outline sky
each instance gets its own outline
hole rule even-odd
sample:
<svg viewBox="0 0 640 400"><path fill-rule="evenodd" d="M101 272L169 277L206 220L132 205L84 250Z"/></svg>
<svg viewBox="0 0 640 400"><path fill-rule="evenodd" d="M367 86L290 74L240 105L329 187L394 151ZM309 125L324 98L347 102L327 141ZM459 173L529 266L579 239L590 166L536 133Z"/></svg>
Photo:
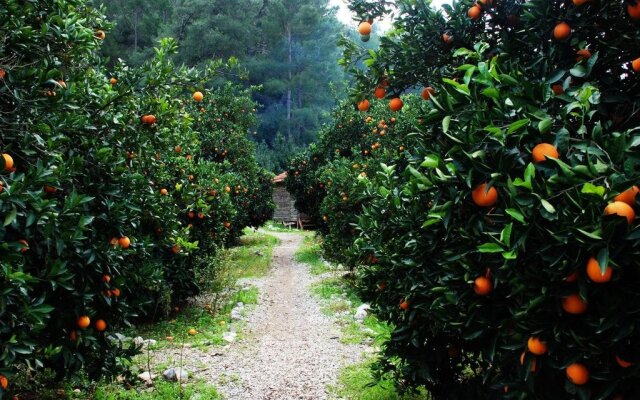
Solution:
<svg viewBox="0 0 640 400"><path fill-rule="evenodd" d="M347 0L330 0L330 6L338 6L339 10L337 14L337 18L346 25L355 27L357 26L357 22L353 20L353 16L347 6ZM379 26L382 31L387 31L390 27L391 23L390 19L386 19L379 22ZM445 3L451 4L451 0L432 0L432 7L439 7Z"/></svg>

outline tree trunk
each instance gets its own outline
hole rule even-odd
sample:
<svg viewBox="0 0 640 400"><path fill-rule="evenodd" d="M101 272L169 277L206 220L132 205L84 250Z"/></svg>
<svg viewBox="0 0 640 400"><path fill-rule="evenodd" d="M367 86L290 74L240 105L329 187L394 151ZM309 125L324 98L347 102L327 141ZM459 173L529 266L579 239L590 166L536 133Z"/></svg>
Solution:
<svg viewBox="0 0 640 400"><path fill-rule="evenodd" d="M291 111L292 105L292 67L293 69L292 60L292 38L291 29L290 25L287 25L288 54L288 79L287 102L287 137L290 141L291 137L291 127L292 115Z"/></svg>

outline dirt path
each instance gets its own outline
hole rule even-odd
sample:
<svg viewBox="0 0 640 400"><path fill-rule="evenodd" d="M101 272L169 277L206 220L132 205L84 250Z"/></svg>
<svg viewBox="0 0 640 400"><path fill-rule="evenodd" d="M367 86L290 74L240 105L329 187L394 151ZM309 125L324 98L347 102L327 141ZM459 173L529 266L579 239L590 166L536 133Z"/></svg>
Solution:
<svg viewBox="0 0 640 400"><path fill-rule="evenodd" d="M296 263L293 255L304 237L294 233L268 233L279 238L281 242L273 251L272 271L265 278L252 281L260 289L259 304L245 317L246 325L242 330L245 339L224 348L211 348L209 354L193 351L186 359L209 367L196 374L196 378L205 378L220 389L225 398L230 400L327 399L326 386L336 380L340 367L360 361L363 350L362 346L341 344L339 339L340 333L332 319L322 314L318 302L311 296L310 285L316 280L308 273L308 266Z"/></svg>

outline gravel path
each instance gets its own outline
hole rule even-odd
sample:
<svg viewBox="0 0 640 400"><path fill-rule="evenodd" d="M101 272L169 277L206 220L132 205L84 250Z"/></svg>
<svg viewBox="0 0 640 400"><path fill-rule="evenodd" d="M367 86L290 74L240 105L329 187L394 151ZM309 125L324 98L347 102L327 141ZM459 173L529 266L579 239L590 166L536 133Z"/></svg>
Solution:
<svg viewBox="0 0 640 400"><path fill-rule="evenodd" d="M341 344L339 340L340 332L333 319L321 313L320 306L310 293L310 286L316 279L309 274L307 265L295 263L293 255L303 239L302 235L291 233L268 233L280 239L280 244L274 248L272 270L265 278L253 282L260 288L259 303L245 318L246 324L242 330L244 339L223 348L216 347L201 350L188 349L185 359L187 370L197 370L195 378L203 378L217 386L227 400L327 399L326 386L336 381L340 368L360 361L365 346Z"/></svg>

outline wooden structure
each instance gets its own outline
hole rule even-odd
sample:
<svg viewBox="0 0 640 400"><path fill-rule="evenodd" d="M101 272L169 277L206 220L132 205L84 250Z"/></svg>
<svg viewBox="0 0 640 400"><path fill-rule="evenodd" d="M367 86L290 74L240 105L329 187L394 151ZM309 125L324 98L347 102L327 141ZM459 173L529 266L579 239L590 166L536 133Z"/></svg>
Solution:
<svg viewBox="0 0 640 400"><path fill-rule="evenodd" d="M283 223L287 227L295 227L299 229L312 229L313 225L306 215L298 211L295 206L295 201L292 195L286 189L284 182L287 176L287 172L284 172L274 177L272 181L274 185L273 196L273 200L276 206L273 216L274 221Z"/></svg>

